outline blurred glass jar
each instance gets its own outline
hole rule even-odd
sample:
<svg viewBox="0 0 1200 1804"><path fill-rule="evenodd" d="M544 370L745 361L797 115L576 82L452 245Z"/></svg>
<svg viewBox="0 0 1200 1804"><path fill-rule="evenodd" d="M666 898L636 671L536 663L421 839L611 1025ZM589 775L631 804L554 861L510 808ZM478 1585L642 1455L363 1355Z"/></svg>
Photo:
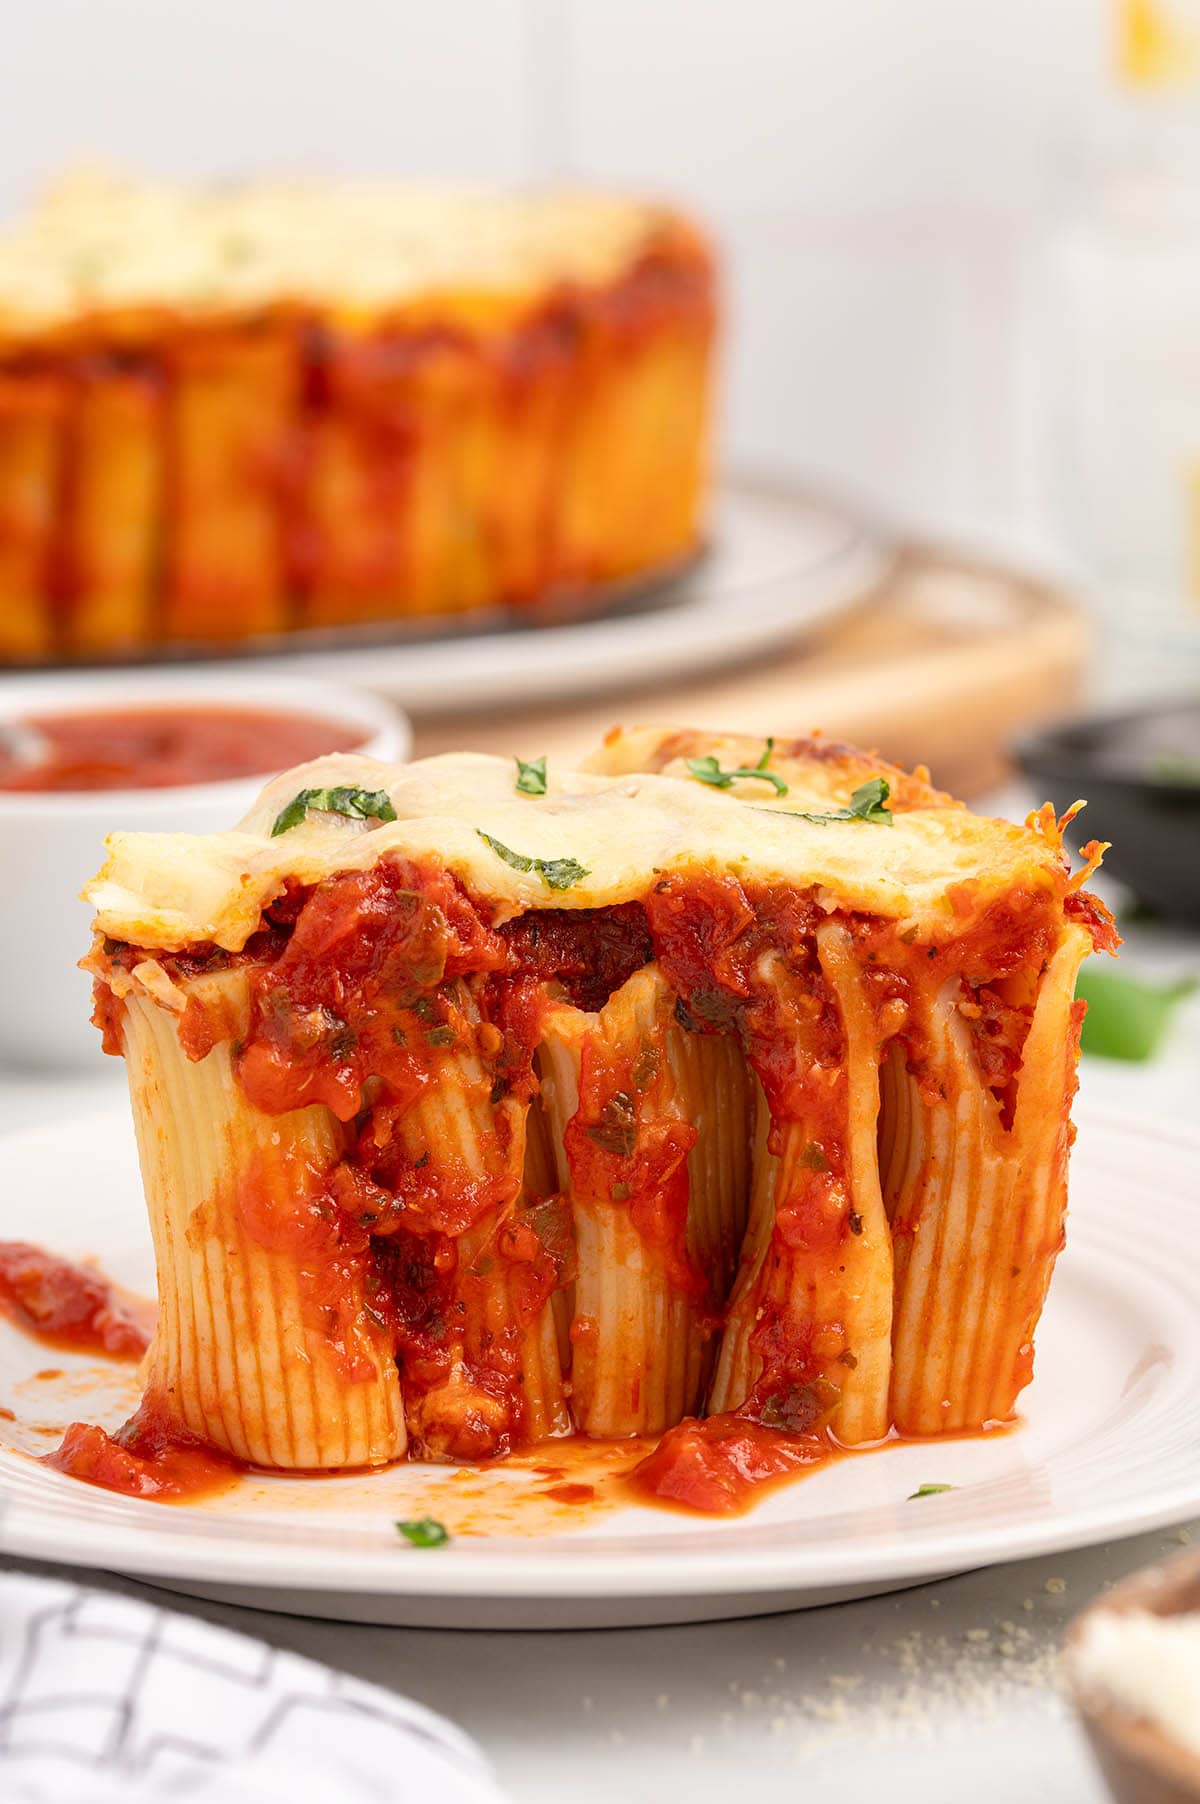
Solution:
<svg viewBox="0 0 1200 1804"><path fill-rule="evenodd" d="M1066 155L1058 172L1050 247L1049 385L1054 453L1050 478L1057 518L1068 548L1094 587L1110 650L1129 677L1148 672L1193 680L1200 669L1200 0L1120 0L1117 13L1119 90L1092 132Z"/></svg>

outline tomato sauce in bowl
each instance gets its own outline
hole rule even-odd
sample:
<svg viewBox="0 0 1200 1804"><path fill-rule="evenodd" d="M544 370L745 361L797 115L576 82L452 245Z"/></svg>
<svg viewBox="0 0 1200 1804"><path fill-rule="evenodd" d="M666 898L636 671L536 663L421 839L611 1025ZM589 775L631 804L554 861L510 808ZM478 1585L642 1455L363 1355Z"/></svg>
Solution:
<svg viewBox="0 0 1200 1804"><path fill-rule="evenodd" d="M312 714L262 708L186 703L177 706L163 703L27 715L16 722L12 742L0 737L0 792L70 793L164 788L214 783L269 774L333 752L359 750L371 736L363 727ZM31 756L18 747L28 740Z"/></svg>

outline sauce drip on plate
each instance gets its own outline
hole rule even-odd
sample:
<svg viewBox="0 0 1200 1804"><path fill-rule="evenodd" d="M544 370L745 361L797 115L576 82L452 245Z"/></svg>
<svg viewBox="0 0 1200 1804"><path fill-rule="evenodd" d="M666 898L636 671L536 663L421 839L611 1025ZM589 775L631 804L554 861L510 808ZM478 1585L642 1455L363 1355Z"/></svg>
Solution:
<svg viewBox="0 0 1200 1804"><path fill-rule="evenodd" d="M742 1514L762 1493L782 1481L834 1459L840 1451L825 1434L787 1434L731 1413L698 1420L686 1419L667 1431L630 1477L629 1486L637 1501L675 1506L710 1515Z"/></svg>
<svg viewBox="0 0 1200 1804"><path fill-rule="evenodd" d="M170 1418L159 1399L150 1393L130 1421L112 1436L98 1426L75 1422L68 1428L58 1449L44 1458L45 1465L91 1484L123 1494L163 1502L187 1501L230 1488L247 1468L241 1463L203 1444Z"/></svg>
<svg viewBox="0 0 1200 1804"><path fill-rule="evenodd" d="M153 1324L149 1310L126 1298L98 1271L69 1262L27 1242L0 1242L0 1311L22 1330L47 1345L121 1359L138 1360L147 1349Z"/></svg>

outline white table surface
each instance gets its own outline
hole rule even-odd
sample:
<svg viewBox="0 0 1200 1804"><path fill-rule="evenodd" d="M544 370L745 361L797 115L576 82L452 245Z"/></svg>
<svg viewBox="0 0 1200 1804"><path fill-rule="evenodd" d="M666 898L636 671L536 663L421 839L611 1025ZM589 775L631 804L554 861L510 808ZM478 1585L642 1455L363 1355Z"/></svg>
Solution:
<svg viewBox="0 0 1200 1804"><path fill-rule="evenodd" d="M229 1624L407 1693L449 1715L480 1741L519 1804L656 1804L746 1796L761 1804L820 1798L822 1803L957 1804L1096 1804L1106 1796L1056 1682L1056 1653L1064 1622L1106 1584L1200 1536L1200 1522L1077 1553L984 1570L882 1598L766 1618L672 1628L539 1634L385 1629L298 1619L174 1598L129 1580L102 1580ZM1200 1119L1200 997L1179 1011L1167 1048L1148 1066L1085 1060L1081 1088L1087 1104L1180 1123ZM0 1072L0 1130L102 1106L119 1091L123 1076L114 1064L87 1078L49 1080L37 1072ZM1128 931L1127 966L1154 977L1200 969L1200 937L1142 927Z"/></svg>

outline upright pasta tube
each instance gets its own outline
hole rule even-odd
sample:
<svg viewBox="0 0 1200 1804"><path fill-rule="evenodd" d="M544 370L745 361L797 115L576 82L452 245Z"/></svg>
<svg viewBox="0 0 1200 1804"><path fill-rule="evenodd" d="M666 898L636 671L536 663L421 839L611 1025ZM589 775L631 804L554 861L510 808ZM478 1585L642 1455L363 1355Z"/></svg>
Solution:
<svg viewBox="0 0 1200 1804"><path fill-rule="evenodd" d="M405 426L394 405L391 382L386 379L387 339L328 330L313 334L307 357L307 399L303 422L302 514L308 546L300 578L299 619L303 626L330 626L403 613L402 521L406 504L407 454Z"/></svg>
<svg viewBox="0 0 1200 1804"><path fill-rule="evenodd" d="M405 610L417 613L459 612L482 606L499 595L489 516L503 481L490 466L491 417L499 405L497 386L487 358L460 345L431 344L426 333L418 333L408 352L410 364L403 390L406 460L401 546Z"/></svg>
<svg viewBox="0 0 1200 1804"><path fill-rule="evenodd" d="M70 474L65 522L67 569L71 595L62 632L71 651L103 653L142 644L154 627L162 496L162 380L152 366L131 370L104 367L80 376L69 433Z"/></svg>
<svg viewBox="0 0 1200 1804"><path fill-rule="evenodd" d="M439 1064L437 1083L429 1085L392 1125L396 1148L435 1194L445 1186L470 1193L481 1204L449 1244L435 1233L433 1263L445 1263L436 1281L445 1294L435 1341L424 1349L431 1381L408 1385L409 1428L415 1450L436 1461L481 1458L508 1451L514 1440L538 1441L570 1430L553 1301L560 1273L552 1227L544 1211L553 1207L539 1140L527 1154L528 1104L513 1097L492 1101L492 1078L469 1031L479 1029L478 1010L468 985L458 985L458 1004L468 1033L457 1051Z"/></svg>
<svg viewBox="0 0 1200 1804"><path fill-rule="evenodd" d="M1070 1097L1078 1045L1071 1017L1075 975L1091 939L1081 927L1067 927L1042 979L1022 1052L1012 1124L1006 1126L1000 1102L984 1080L961 1004L959 979L946 980L923 1011L921 1073L909 1074L894 1053L887 1080L884 1177L897 1252L892 1418L899 1432L916 1435L960 1431L1007 1418L1031 1372L1032 1336L1063 1234Z"/></svg>
<svg viewBox="0 0 1200 1804"><path fill-rule="evenodd" d="M687 1118L697 1133L688 1157L687 1253L693 1266L704 1274L712 1296L718 1304L727 1296L738 1261L748 1216L754 1083L741 1049L734 1035L687 1032L670 1023L663 1036L663 1051L670 1077Z"/></svg>
<svg viewBox="0 0 1200 1804"><path fill-rule="evenodd" d="M748 1217L717 1355L708 1402L708 1413L718 1414L738 1408L748 1399L762 1365L752 1348L751 1339L758 1315L760 1277L774 1229L776 1184L780 1160L770 1152L771 1113L761 1084L755 1084L753 1103L753 1132Z"/></svg>
<svg viewBox="0 0 1200 1804"><path fill-rule="evenodd" d="M307 624L326 625L450 610L472 586L470 574L478 555L478 521L457 514L453 463L461 422L471 417L477 371L457 341L397 322L361 335L338 328L324 338L323 382L308 417L309 444L306 507L315 552L302 615Z"/></svg>
<svg viewBox="0 0 1200 1804"><path fill-rule="evenodd" d="M282 630L289 622L282 499L290 476L288 460L298 398L299 368L294 339L286 329L244 329L192 334L171 348L172 391L167 424L169 533L161 626L167 639L222 640Z"/></svg>
<svg viewBox="0 0 1200 1804"><path fill-rule="evenodd" d="M45 657L53 649L55 621L50 593L62 456L62 425L68 384L59 376L0 372L0 658L18 661Z"/></svg>
<svg viewBox="0 0 1200 1804"><path fill-rule="evenodd" d="M695 546L698 509L706 475L709 367L715 311L710 275L696 259L695 247L682 242L674 248L680 266L669 271L654 259L631 273L613 294L598 296L582 311L578 354L571 378L559 472L560 498L554 513L554 559L566 581L622 576L639 569L647 557L662 561L680 557Z"/></svg>
<svg viewBox="0 0 1200 1804"><path fill-rule="evenodd" d="M236 1457L269 1467L311 1469L379 1464L404 1455L406 1438L400 1386L390 1341L373 1315L365 1240L355 1235L332 1207L327 1178L339 1152L339 1126L322 1104L267 1117L245 1099L234 1073L230 1042L246 1029L247 977L244 969L196 979L187 986L190 1000L222 1020L222 1036L201 1060L189 1060L179 1039L180 1015L139 985L124 1000L122 1031L143 1177L156 1253L160 1314L150 1358L150 1387L184 1428Z"/></svg>
<svg viewBox="0 0 1200 1804"><path fill-rule="evenodd" d="M879 1185L876 1150L879 1048L875 1022L849 935L843 926L831 921L817 931L819 961L840 1015L844 1053L837 1068L811 1064L791 1118L774 1122L760 1092L750 1225L719 1356L710 1407L714 1413L743 1407L750 1399L765 1422L803 1432L827 1420L840 1439L854 1445L886 1434L892 1298L892 1246Z"/></svg>
<svg viewBox="0 0 1200 1804"><path fill-rule="evenodd" d="M576 327L568 307L561 303L548 309L547 315L524 323L507 337L497 358L498 370L489 406L480 419L473 473L477 507L496 560L496 591L509 602L533 604L552 587L556 574L552 565L551 523L556 500Z"/></svg>
<svg viewBox="0 0 1200 1804"><path fill-rule="evenodd" d="M996 1243L992 1277L977 1287L979 1326L974 1360L961 1363L965 1394L962 1410L966 1423L1002 1420L1010 1416L1020 1392L1032 1377L1034 1332L1041 1314L1056 1259L1064 1244L1067 1197L1067 1165L1072 1136L1070 1109L1075 1090L1082 1008L1073 998L1080 963L1092 949L1088 930L1077 925L1066 928L1042 978L1018 1074L1012 1126L1006 1130L1010 1187Z"/></svg>
<svg viewBox="0 0 1200 1804"><path fill-rule="evenodd" d="M631 976L596 1015L562 1006L549 1014L539 1055L544 1099L574 1217L578 1264L572 1325L572 1407L577 1427L592 1436L656 1433L700 1408L712 1359L712 1331L746 1206L749 1084L737 1048L713 1036L690 1036L674 1019L674 994L655 965Z"/></svg>
<svg viewBox="0 0 1200 1804"><path fill-rule="evenodd" d="M568 1374L570 1367L570 1326L574 1310L575 1268L574 1230L569 1201L560 1191L554 1138L540 1097L534 1097L526 1116L525 1161L521 1204L528 1209L554 1212L553 1219L562 1244L562 1279L550 1299L558 1350L560 1374ZM570 1428L569 1412L564 1420Z"/></svg>

